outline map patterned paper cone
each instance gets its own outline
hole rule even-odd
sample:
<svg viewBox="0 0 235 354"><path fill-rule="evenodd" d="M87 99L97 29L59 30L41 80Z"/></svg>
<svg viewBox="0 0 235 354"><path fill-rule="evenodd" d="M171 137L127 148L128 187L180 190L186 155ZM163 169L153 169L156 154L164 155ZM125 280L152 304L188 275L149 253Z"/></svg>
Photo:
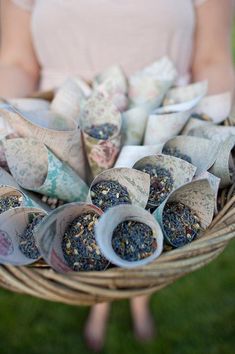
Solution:
<svg viewBox="0 0 235 354"><path fill-rule="evenodd" d="M201 179L186 184L180 187L176 190L172 192L164 202L155 210L153 214L156 219L159 223L163 231L163 234L166 242L171 245L174 246L167 235L164 228L163 217L163 212L167 202L180 202L191 209L197 216L199 218L201 226L204 230L209 226L212 221L214 213L214 205L215 195L213 190L210 185L209 181L206 179Z"/></svg>
<svg viewBox="0 0 235 354"><path fill-rule="evenodd" d="M37 231L37 244L39 249L42 256L49 265L58 272L63 273L72 272L72 269L68 265L64 257L62 249L62 241L65 231L68 226L75 218L84 213L93 212L99 215L102 215L102 211L98 208L93 205L88 204L84 203L71 203L60 207L51 212L48 216L43 219Z"/></svg>
<svg viewBox="0 0 235 354"><path fill-rule="evenodd" d="M221 179L220 186L220 188L223 188L232 184L233 182L230 169L229 166L229 161L232 149L235 147L235 136L232 136L226 140L220 145L220 149L217 155L215 162L208 172L210 172L216 176Z"/></svg>
<svg viewBox="0 0 235 354"><path fill-rule="evenodd" d="M132 168L135 162L146 156L158 154L162 152L162 150L163 144L157 144L159 145L138 146L131 145L131 146L127 145L122 147L121 151L117 160L115 164L115 168L122 167Z"/></svg>
<svg viewBox="0 0 235 354"><path fill-rule="evenodd" d="M7 161L11 172L18 184L24 188L55 198L70 202L75 201L85 201L88 193L88 188L84 181L68 166L62 162L49 150L44 145L33 139L21 139L12 139L5 142L5 146Z"/></svg>
<svg viewBox="0 0 235 354"><path fill-rule="evenodd" d="M163 154L165 149L176 149L180 153L190 157L192 164L197 167L196 175L200 175L203 172L207 171L214 163L219 150L219 143L215 141L210 141L207 139L189 136L178 136L171 139L166 142L163 148Z"/></svg>
<svg viewBox="0 0 235 354"><path fill-rule="evenodd" d="M235 127L233 126L219 126L211 124L202 127L202 126L192 129L188 134L192 136L196 136L220 142L225 142L228 138L233 137L235 136Z"/></svg>
<svg viewBox="0 0 235 354"><path fill-rule="evenodd" d="M212 125L211 122L191 117L190 117L188 121L181 132L181 135L190 135L190 131L195 128L200 127L209 126L207 125Z"/></svg>
<svg viewBox="0 0 235 354"><path fill-rule="evenodd" d="M100 74L96 76L94 81L93 86L95 90L101 92L106 98L110 99L120 112L126 111L128 103L127 93L128 89L127 84L127 80L122 69L118 66L112 66Z"/></svg>
<svg viewBox="0 0 235 354"><path fill-rule="evenodd" d="M212 118L213 122L216 124L218 124L224 121L229 115L231 111L232 105L232 100L231 93L229 92L225 92L220 94L207 96L203 98L197 106L195 110L195 112L200 114L202 113L207 115Z"/></svg>
<svg viewBox="0 0 235 354"><path fill-rule="evenodd" d="M95 234L97 243L100 248L102 253L111 263L124 268L134 268L138 266L142 266L147 264L153 261L160 256L163 249L163 235L161 229L159 225L151 214L145 210L137 206L129 205L120 205L109 209L108 211L103 214L98 222L95 227ZM156 237L157 248L154 253L150 256L146 258L136 261L128 261L121 258L114 250L112 246L112 238L114 229L122 222L127 220L137 221L148 225L151 229L154 237Z"/></svg>
<svg viewBox="0 0 235 354"><path fill-rule="evenodd" d="M169 171L173 179L173 187L172 185L173 190L186 183L191 182L196 171L196 167L189 163L181 159L171 156L160 154L157 155L147 156L141 159L134 164L133 169L140 170L148 164L155 166L158 166L165 169ZM149 208L155 207L155 203L148 203Z"/></svg>
<svg viewBox="0 0 235 354"><path fill-rule="evenodd" d="M147 110L140 106L137 106L125 112L123 112L122 117L123 125L122 129L124 138L123 139L123 145L141 145L143 141L147 121L148 117L148 113Z"/></svg>
<svg viewBox="0 0 235 354"><path fill-rule="evenodd" d="M68 79L57 91L53 100L51 103L51 110L71 120L78 122L80 112L85 100L84 93L80 87L74 79Z"/></svg>
<svg viewBox="0 0 235 354"><path fill-rule="evenodd" d="M27 138L34 138L45 145L62 161L66 163L77 172L82 179L85 179L85 161L83 148L82 146L81 131L74 126L74 129L70 130L62 131L44 128L33 123L25 117L19 114L0 109L0 115L3 116L13 129L20 137Z"/></svg>
<svg viewBox="0 0 235 354"><path fill-rule="evenodd" d="M36 208L27 208L19 207L14 209L9 210L0 215L0 264L11 264L20 266L21 265L25 265L33 263L40 257L34 259L26 257L20 249L19 244L20 240L19 236L23 234L25 230L32 220L32 215L45 215L45 212L43 210ZM35 227L38 228L39 224Z"/></svg>
<svg viewBox="0 0 235 354"><path fill-rule="evenodd" d="M214 192L215 202L214 200L215 208L215 214L219 213L218 212L217 204L217 200L219 188L220 182L220 178L217 177L211 173L210 173L207 171L206 171L195 177L194 180L207 179L209 181L210 185Z"/></svg>
<svg viewBox="0 0 235 354"><path fill-rule="evenodd" d="M145 134L144 141L144 145L154 145L164 143L171 138L178 135L184 126L187 122L190 116L191 112L189 111L185 111L183 112L174 113L159 115L150 115L148 119Z"/></svg>
<svg viewBox="0 0 235 354"><path fill-rule="evenodd" d="M147 204L149 194L150 184L150 178L148 174L129 168L112 168L101 173L94 179L90 187L88 198L88 202L92 202L91 192L91 188L97 183L103 181L114 181L119 183L119 184L127 189L130 199L132 204L145 208Z"/></svg>
<svg viewBox="0 0 235 354"><path fill-rule="evenodd" d="M95 93L87 102L83 110L80 118L80 122L83 132L83 136L86 153L91 172L94 177L106 169L113 167L121 147L121 116L117 109L110 100L105 98L101 93ZM101 139L97 139L87 134L85 130L95 125L105 124L106 122L116 126L116 130L111 137L106 140Z"/></svg>

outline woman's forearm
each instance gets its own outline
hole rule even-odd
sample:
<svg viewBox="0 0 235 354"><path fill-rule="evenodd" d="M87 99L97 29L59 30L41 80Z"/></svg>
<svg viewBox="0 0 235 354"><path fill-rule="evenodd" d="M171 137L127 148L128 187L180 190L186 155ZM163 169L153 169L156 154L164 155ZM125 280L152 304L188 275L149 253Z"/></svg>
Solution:
<svg viewBox="0 0 235 354"><path fill-rule="evenodd" d="M0 63L0 96L5 98L20 97L24 97L36 90L37 84L37 78L29 73L19 66L15 65L6 65Z"/></svg>
<svg viewBox="0 0 235 354"><path fill-rule="evenodd" d="M204 64L199 64L193 67L193 70L192 74L193 78L193 82L204 80L208 80L208 94L216 94L224 92L229 90L233 95L235 83L235 78L233 66L231 63L221 63L212 61Z"/></svg>

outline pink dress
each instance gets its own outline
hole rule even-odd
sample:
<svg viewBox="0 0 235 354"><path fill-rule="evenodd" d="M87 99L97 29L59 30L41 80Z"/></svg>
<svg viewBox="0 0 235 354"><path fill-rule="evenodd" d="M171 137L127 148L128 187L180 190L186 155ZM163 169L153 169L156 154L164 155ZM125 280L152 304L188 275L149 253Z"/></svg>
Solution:
<svg viewBox="0 0 235 354"><path fill-rule="evenodd" d="M86 80L91 80L93 76L110 66L116 64L120 64L128 76L164 55L168 55L174 62L178 71L181 82L187 82L190 77L191 56L193 49L193 40L195 25L195 6L199 6L204 0L11 0L27 11L31 11L31 27L34 46L41 68L41 77L40 88L44 90L59 86L68 76L79 75Z"/></svg>

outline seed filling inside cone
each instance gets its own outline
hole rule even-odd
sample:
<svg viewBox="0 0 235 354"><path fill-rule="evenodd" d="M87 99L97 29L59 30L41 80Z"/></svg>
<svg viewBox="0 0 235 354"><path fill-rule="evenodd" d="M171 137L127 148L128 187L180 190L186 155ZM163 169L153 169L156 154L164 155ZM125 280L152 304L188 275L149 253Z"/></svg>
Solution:
<svg viewBox="0 0 235 354"><path fill-rule="evenodd" d="M151 164L147 164L141 168L141 172L142 171L150 175L150 193L148 201L148 204L151 204L157 207L163 202L172 190L173 188L174 181L172 176L169 170L165 168L157 166Z"/></svg>
<svg viewBox="0 0 235 354"><path fill-rule="evenodd" d="M136 221L127 221L122 222L114 229L112 239L112 246L115 252L123 259L127 261L137 261L148 257L152 255L157 248L157 242L152 230L149 226L143 223Z"/></svg>
<svg viewBox="0 0 235 354"><path fill-rule="evenodd" d="M115 181L109 181L103 181L99 182L92 186L91 191L91 198L93 203L104 211L108 209L110 207L115 206L121 204L131 204L131 200L128 192L126 187L122 186L119 182Z"/></svg>
<svg viewBox="0 0 235 354"><path fill-rule="evenodd" d="M163 149L163 154L173 156L181 159L186 161L190 163L192 163L191 157L185 154L181 153L181 151L177 148L169 147L167 147Z"/></svg>
<svg viewBox="0 0 235 354"><path fill-rule="evenodd" d="M163 213L163 223L164 231L168 240L172 246L176 247L180 247L192 241L196 238L202 229L199 219L195 212L194 212L187 206L180 202L170 202L166 204Z"/></svg>
<svg viewBox="0 0 235 354"><path fill-rule="evenodd" d="M19 236L19 248L22 253L28 258L32 259L36 259L40 257L40 253L36 245L36 243L33 234L34 229L40 222L43 219L44 215L32 215L33 219L24 232L20 235Z"/></svg>
<svg viewBox="0 0 235 354"><path fill-rule="evenodd" d="M22 203L23 198L21 197L23 196L11 195L7 195L9 196L4 196L0 197L0 214L8 210L18 207L20 207Z"/></svg>
<svg viewBox="0 0 235 354"><path fill-rule="evenodd" d="M103 257L97 244L96 243L94 232L94 225L98 222L99 216L98 214L90 212L81 215L74 219L65 231L62 242L62 249L64 257L68 265L72 270L77 271L90 271L94 270L99 271L103 270L108 266L108 261Z"/></svg>
<svg viewBox="0 0 235 354"><path fill-rule="evenodd" d="M85 129L85 132L92 137L96 139L107 140L115 134L117 130L117 126L111 123L102 123L104 124L94 125L93 125Z"/></svg>

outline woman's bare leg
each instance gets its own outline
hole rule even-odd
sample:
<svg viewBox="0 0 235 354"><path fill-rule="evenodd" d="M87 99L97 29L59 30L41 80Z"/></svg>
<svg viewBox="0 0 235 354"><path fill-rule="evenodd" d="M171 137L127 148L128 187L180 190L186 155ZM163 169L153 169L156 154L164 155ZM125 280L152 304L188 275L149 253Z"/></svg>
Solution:
<svg viewBox="0 0 235 354"><path fill-rule="evenodd" d="M155 329L154 320L149 308L149 303L150 297L148 296L142 296L134 298L131 301L131 308L133 320L134 329L136 337L140 340L143 341L151 340L154 337L155 333Z"/></svg>
<svg viewBox="0 0 235 354"><path fill-rule="evenodd" d="M107 323L109 315L110 309L110 304L108 303L100 303L102 304L97 304L92 307L89 314L85 327L85 329L84 333L86 342L89 348L97 352L101 350L103 346L105 338Z"/></svg>

